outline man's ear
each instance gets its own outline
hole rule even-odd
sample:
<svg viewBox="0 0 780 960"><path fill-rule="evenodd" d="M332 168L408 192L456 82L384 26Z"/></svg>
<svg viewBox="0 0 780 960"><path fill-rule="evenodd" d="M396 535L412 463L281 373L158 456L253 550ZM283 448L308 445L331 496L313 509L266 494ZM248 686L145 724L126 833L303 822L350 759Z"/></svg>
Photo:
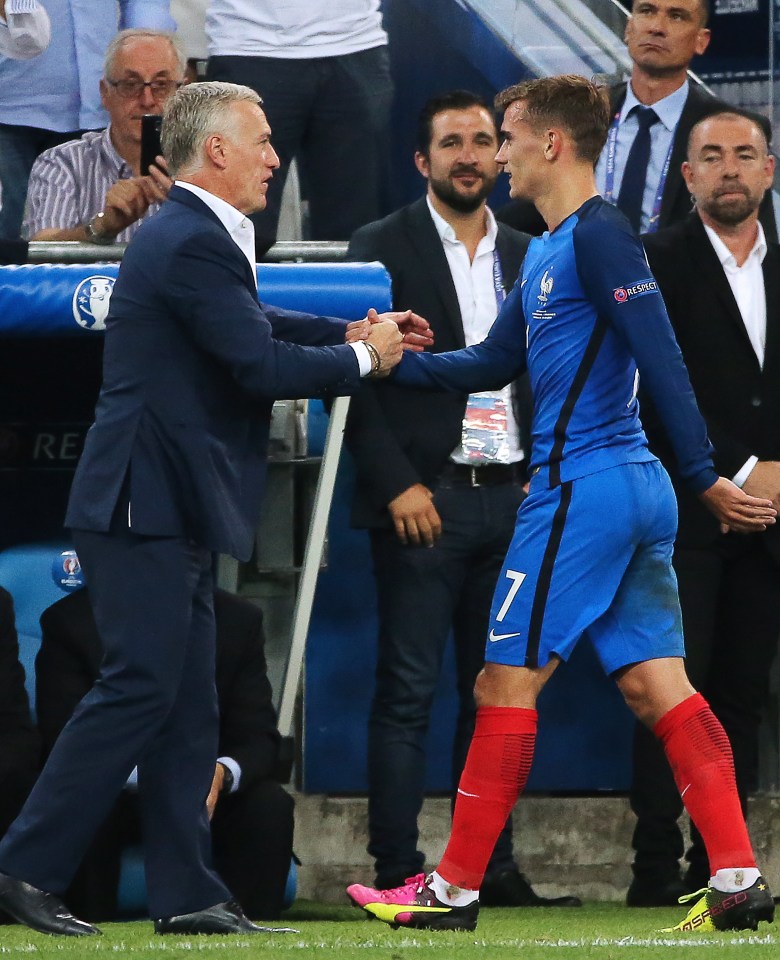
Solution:
<svg viewBox="0 0 780 960"><path fill-rule="evenodd" d="M204 150L207 158L219 169L224 169L227 161L227 145L224 137L218 133L214 133L205 140Z"/></svg>
<svg viewBox="0 0 780 960"><path fill-rule="evenodd" d="M711 37L711 31L707 28L701 28L698 33L695 48L696 54L701 55L704 53L709 45Z"/></svg>
<svg viewBox="0 0 780 960"><path fill-rule="evenodd" d="M688 190L692 195L691 185L693 176L690 163L687 160L682 163L681 168L682 175Z"/></svg>
<svg viewBox="0 0 780 960"><path fill-rule="evenodd" d="M559 130L553 128L546 130L545 135L546 141L544 147L544 155L546 160L551 161L556 159L560 154L562 147L562 138Z"/></svg>
<svg viewBox="0 0 780 960"><path fill-rule="evenodd" d="M428 156L419 151L417 151L414 156L415 166L422 176L428 179L430 167Z"/></svg>

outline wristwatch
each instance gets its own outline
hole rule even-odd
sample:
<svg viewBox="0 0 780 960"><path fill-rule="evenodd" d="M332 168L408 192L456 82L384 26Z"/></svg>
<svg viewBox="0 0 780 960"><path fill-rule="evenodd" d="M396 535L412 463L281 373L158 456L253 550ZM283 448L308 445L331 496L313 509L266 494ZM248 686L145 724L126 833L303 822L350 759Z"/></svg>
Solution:
<svg viewBox="0 0 780 960"><path fill-rule="evenodd" d="M105 213L101 211L97 214L91 220L84 224L84 228L88 241L101 245L105 245L113 243L116 239L116 235L110 235L104 232L103 227L105 219Z"/></svg>

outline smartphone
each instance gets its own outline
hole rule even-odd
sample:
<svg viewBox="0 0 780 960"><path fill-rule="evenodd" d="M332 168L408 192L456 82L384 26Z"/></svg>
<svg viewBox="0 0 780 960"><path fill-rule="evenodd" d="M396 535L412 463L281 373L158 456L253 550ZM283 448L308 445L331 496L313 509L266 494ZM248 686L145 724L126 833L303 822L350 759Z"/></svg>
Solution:
<svg viewBox="0 0 780 960"><path fill-rule="evenodd" d="M157 156L162 154L160 139L160 134L162 123L162 116L155 114L146 114L141 117L141 161L140 165L141 175L145 176L149 174L149 169Z"/></svg>

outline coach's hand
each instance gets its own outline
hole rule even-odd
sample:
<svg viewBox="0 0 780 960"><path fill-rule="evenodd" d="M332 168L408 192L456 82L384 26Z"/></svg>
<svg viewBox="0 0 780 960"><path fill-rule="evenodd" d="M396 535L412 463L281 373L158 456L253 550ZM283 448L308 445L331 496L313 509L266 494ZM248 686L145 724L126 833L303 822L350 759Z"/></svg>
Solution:
<svg viewBox="0 0 780 960"><path fill-rule="evenodd" d="M208 819L211 820L214 814L218 799L223 788L225 768L221 763L217 762L214 775L209 793L207 797L207 807Z"/></svg>
<svg viewBox="0 0 780 960"><path fill-rule="evenodd" d="M402 336L396 323L391 320L387 320L372 323L366 342L373 345L376 349L380 360L380 368L371 375L384 378L400 361L402 356Z"/></svg>
<svg viewBox="0 0 780 960"><path fill-rule="evenodd" d="M759 532L776 522L777 512L771 500L750 496L728 479L720 477L712 486L700 494L700 498L721 523L722 532L734 531L746 533Z"/></svg>

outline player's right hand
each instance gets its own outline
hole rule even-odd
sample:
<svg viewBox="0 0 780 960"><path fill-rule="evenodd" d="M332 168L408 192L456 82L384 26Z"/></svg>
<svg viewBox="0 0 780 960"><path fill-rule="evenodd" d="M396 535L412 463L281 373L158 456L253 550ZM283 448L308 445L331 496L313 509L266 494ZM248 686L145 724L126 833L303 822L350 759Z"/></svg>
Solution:
<svg viewBox="0 0 780 960"><path fill-rule="evenodd" d="M424 545L431 547L440 536L442 531L441 519L433 503L433 492L422 484L417 483L401 493L388 504L388 510L393 521L397 537L404 544Z"/></svg>
<svg viewBox="0 0 780 960"><path fill-rule="evenodd" d="M771 500L750 496L728 479L720 477L711 487L699 494L700 498L721 523L721 529L724 533L730 530L744 533L761 532L776 522L777 511Z"/></svg>

